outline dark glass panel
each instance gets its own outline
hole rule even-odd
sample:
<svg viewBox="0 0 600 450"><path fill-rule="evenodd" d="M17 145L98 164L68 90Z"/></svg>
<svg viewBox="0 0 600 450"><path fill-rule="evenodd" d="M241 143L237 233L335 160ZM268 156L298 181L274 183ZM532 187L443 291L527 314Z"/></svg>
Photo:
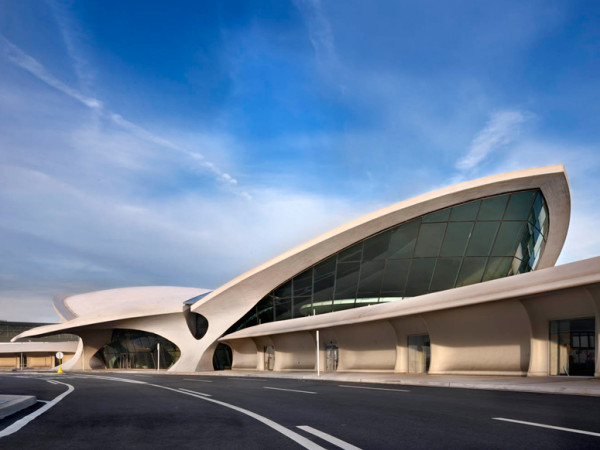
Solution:
<svg viewBox="0 0 600 450"><path fill-rule="evenodd" d="M339 299L334 299L333 303L333 307L332 311L339 311L349 309L351 309L355 307L355 299L353 298L341 298Z"/></svg>
<svg viewBox="0 0 600 450"><path fill-rule="evenodd" d="M508 206L505 213L504 220L527 220L528 217L537 192L535 191L525 191L527 192L522 192L511 194Z"/></svg>
<svg viewBox="0 0 600 450"><path fill-rule="evenodd" d="M292 281L290 280L275 290L274 293L275 298L291 297L292 293Z"/></svg>
<svg viewBox="0 0 600 450"><path fill-rule="evenodd" d="M381 289L383 292L388 291L398 291L403 292L406 285L406 281L410 265L410 260L388 260L385 267L385 271Z"/></svg>
<svg viewBox="0 0 600 450"><path fill-rule="evenodd" d="M274 321L274 312L273 299L272 295L268 295L262 299L257 305L257 316L259 324L266 323Z"/></svg>
<svg viewBox="0 0 600 450"><path fill-rule="evenodd" d="M312 296L312 275L313 271L311 267L311 269L307 270L293 279L293 287L294 297L301 296Z"/></svg>
<svg viewBox="0 0 600 450"><path fill-rule="evenodd" d="M479 209L480 201L476 201L453 207L450 217L450 221L466 221L475 220L477 216Z"/></svg>
<svg viewBox="0 0 600 450"><path fill-rule="evenodd" d="M487 281L504 277L509 273L512 264L513 258L507 257L493 257L489 258L486 266L484 275L482 281Z"/></svg>
<svg viewBox="0 0 600 450"><path fill-rule="evenodd" d="M378 296L376 293L372 293L372 295L363 294L357 297L355 304L355 308L377 304L378 302Z"/></svg>
<svg viewBox="0 0 600 450"><path fill-rule="evenodd" d="M368 239L364 242L363 257L363 261L368 261L376 259L382 259L386 257L390 240L391 230L383 233L379 234Z"/></svg>
<svg viewBox="0 0 600 450"><path fill-rule="evenodd" d="M421 221L418 219L406 223L392 230L390 244L388 254L388 258L409 258L412 256L414 247L416 242Z"/></svg>
<svg viewBox="0 0 600 450"><path fill-rule="evenodd" d="M396 291L397 292L389 291L391 292L386 292L381 294L379 301L379 303L385 303L402 299L404 295L404 292Z"/></svg>
<svg viewBox="0 0 600 450"><path fill-rule="evenodd" d="M432 291L438 291L453 288L456 281L459 269L460 269L462 258L439 258L437 261L430 289Z"/></svg>
<svg viewBox="0 0 600 450"><path fill-rule="evenodd" d="M474 222L457 222L455 223L449 223L446 232L440 255L441 257L450 256L463 256L474 225Z"/></svg>
<svg viewBox="0 0 600 450"><path fill-rule="evenodd" d="M358 282L360 263L356 262L342 263L338 261L336 276L336 284L334 298L337 299L354 299L356 294Z"/></svg>
<svg viewBox="0 0 600 450"><path fill-rule="evenodd" d="M421 295L428 292L436 260L435 258L414 258L412 263L407 283L406 292L405 296L410 297Z"/></svg>
<svg viewBox="0 0 600 450"><path fill-rule="evenodd" d="M456 287L464 286L480 282L483 274L484 268L486 262L486 258L464 258L459 275L457 280Z"/></svg>
<svg viewBox="0 0 600 450"><path fill-rule="evenodd" d="M290 319L292 318L292 303L291 298L275 298L275 320L278 321Z"/></svg>
<svg viewBox="0 0 600 450"><path fill-rule="evenodd" d="M314 267L314 300L318 302L322 302L326 300L331 300L333 297L333 291L335 279L335 269L336 265L335 256L326 260Z"/></svg>
<svg viewBox="0 0 600 450"><path fill-rule="evenodd" d="M295 318L307 316L312 314L312 297L294 297L293 302L294 311L293 316Z"/></svg>
<svg viewBox="0 0 600 450"><path fill-rule="evenodd" d="M430 224L422 224L420 230L415 249L415 257L434 257L438 255L446 227L447 223L432 223Z"/></svg>
<svg viewBox="0 0 600 450"><path fill-rule="evenodd" d="M492 256L514 256L517 250L518 245L525 230L526 226L526 222L503 222L499 230L492 252Z"/></svg>
<svg viewBox="0 0 600 450"><path fill-rule="evenodd" d="M478 220L501 220L504 214L509 196L507 195L503 195L501 196L493 197L486 199L482 201L478 216Z"/></svg>
<svg viewBox="0 0 600 450"><path fill-rule="evenodd" d="M444 222L448 221L448 218L450 214L450 208L449 208L442 210L432 213L423 216L423 222L425 223L438 222Z"/></svg>
<svg viewBox="0 0 600 450"><path fill-rule="evenodd" d="M340 252L338 257L338 261L341 262L360 261L362 257L363 242L360 242Z"/></svg>
<svg viewBox="0 0 600 450"><path fill-rule="evenodd" d="M372 261L364 262L361 264L359 287L359 292L371 292L376 293L380 291L383 274L385 260L376 260Z"/></svg>
<svg viewBox="0 0 600 450"><path fill-rule="evenodd" d="M468 256L488 256L492 247L497 232L499 227L499 222L477 222L472 232L466 254Z"/></svg>

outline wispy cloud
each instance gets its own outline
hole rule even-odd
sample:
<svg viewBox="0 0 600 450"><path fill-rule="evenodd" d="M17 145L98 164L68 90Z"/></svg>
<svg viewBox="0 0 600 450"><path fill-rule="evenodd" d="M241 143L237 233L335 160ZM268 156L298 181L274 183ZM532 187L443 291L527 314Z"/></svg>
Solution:
<svg viewBox="0 0 600 450"><path fill-rule="evenodd" d="M463 171L468 171L474 169L487 157L494 152L514 141L520 130L522 124L526 122L531 116L529 112L515 111L502 111L492 115L486 125L474 138L467 154L457 162L456 168Z"/></svg>
<svg viewBox="0 0 600 450"><path fill-rule="evenodd" d="M150 132L144 128L124 118L119 114L110 111L105 108L100 100L85 95L81 92L63 83L54 76L37 60L23 51L0 33L0 48L6 58L15 65L27 71L43 82L64 94L76 100L85 106L95 111L123 129L139 138L185 155L199 166L204 168L214 175L217 180L225 185L234 193L248 200L253 198L248 192L234 188L239 183L236 179L213 163L207 160L201 153L184 148L162 137Z"/></svg>
<svg viewBox="0 0 600 450"><path fill-rule="evenodd" d="M307 24L309 34L309 38L316 54L317 58L323 62L332 62L336 60L334 35L333 35L330 23L325 14L320 0L296 0L295 5L300 10L304 17Z"/></svg>

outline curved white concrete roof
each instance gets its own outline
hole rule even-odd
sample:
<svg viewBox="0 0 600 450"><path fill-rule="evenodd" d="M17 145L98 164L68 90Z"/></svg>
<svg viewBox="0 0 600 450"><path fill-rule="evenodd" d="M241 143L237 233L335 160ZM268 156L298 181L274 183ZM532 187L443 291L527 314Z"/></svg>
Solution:
<svg viewBox="0 0 600 450"><path fill-rule="evenodd" d="M67 322L39 327L24 332L15 337L13 341L29 337L40 336L64 332L86 326L132 318L183 312L185 300L211 291L206 289L182 287L156 286L148 287L132 287L98 291L70 296L55 297L54 306L61 309L60 315L64 318L68 318Z"/></svg>
<svg viewBox="0 0 600 450"><path fill-rule="evenodd" d="M196 296L209 292L209 290L196 288L164 286L149 286L147 287L131 287L97 291L81 294L65 296L56 296L53 303L60 315L67 320L92 314L100 314L104 312L134 311L140 308L148 308L163 307L167 308L176 307L181 309L185 301Z"/></svg>
<svg viewBox="0 0 600 450"><path fill-rule="evenodd" d="M292 249L241 275L217 289L192 306L192 311L207 315L220 316L226 310L230 315L235 311L241 316L270 291L304 270L345 248L376 233L423 215L455 205L491 196L523 190L540 189L546 200L549 213L549 229L545 250L540 259L537 269L552 267L556 262L565 241L570 219L570 194L567 174L563 165L553 165L490 176L450 186L403 201L374 212L332 230L314 239Z"/></svg>

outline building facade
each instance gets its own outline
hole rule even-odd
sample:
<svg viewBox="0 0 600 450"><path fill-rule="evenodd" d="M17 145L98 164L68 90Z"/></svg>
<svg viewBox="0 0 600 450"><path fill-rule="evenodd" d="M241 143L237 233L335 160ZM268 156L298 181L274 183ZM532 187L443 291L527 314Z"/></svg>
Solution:
<svg viewBox="0 0 600 450"><path fill-rule="evenodd" d="M563 166L551 166L492 176L444 188L384 208L324 234L265 263L214 290L164 287L128 288L55 298L55 307L65 322L24 332L19 338L69 332L81 337L80 347L64 369L137 368L162 368L184 372L228 368L250 370L322 370L447 374L568 375L599 376L596 354L600 308L600 257L554 267L567 235L570 216L569 182Z"/></svg>

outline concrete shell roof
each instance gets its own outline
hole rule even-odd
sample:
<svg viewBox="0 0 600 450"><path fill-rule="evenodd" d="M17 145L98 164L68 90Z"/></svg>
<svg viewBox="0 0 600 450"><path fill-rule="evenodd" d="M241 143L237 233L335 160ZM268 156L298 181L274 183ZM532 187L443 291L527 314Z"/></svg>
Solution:
<svg viewBox="0 0 600 450"><path fill-rule="evenodd" d="M210 291L206 289L182 287L156 286L149 287L133 287L98 291L70 296L57 296L54 300L54 306L62 317L68 320L64 323L39 327L26 331L15 337L13 341L30 337L59 333L89 325L103 323L130 318L154 315L175 313L183 311L185 301L191 298Z"/></svg>
<svg viewBox="0 0 600 450"><path fill-rule="evenodd" d="M486 197L522 190L540 189L546 200L549 212L549 230L546 246L537 268L541 269L554 266L562 249L567 234L570 217L570 193L567 175L563 165L553 165L490 176L450 186L403 201L374 212L332 230L314 239L292 249L241 275L217 289L192 306L192 311L204 314L218 314L224 302L232 309L248 310L269 292L276 287L315 264L353 244L374 234L422 215L455 205Z"/></svg>

